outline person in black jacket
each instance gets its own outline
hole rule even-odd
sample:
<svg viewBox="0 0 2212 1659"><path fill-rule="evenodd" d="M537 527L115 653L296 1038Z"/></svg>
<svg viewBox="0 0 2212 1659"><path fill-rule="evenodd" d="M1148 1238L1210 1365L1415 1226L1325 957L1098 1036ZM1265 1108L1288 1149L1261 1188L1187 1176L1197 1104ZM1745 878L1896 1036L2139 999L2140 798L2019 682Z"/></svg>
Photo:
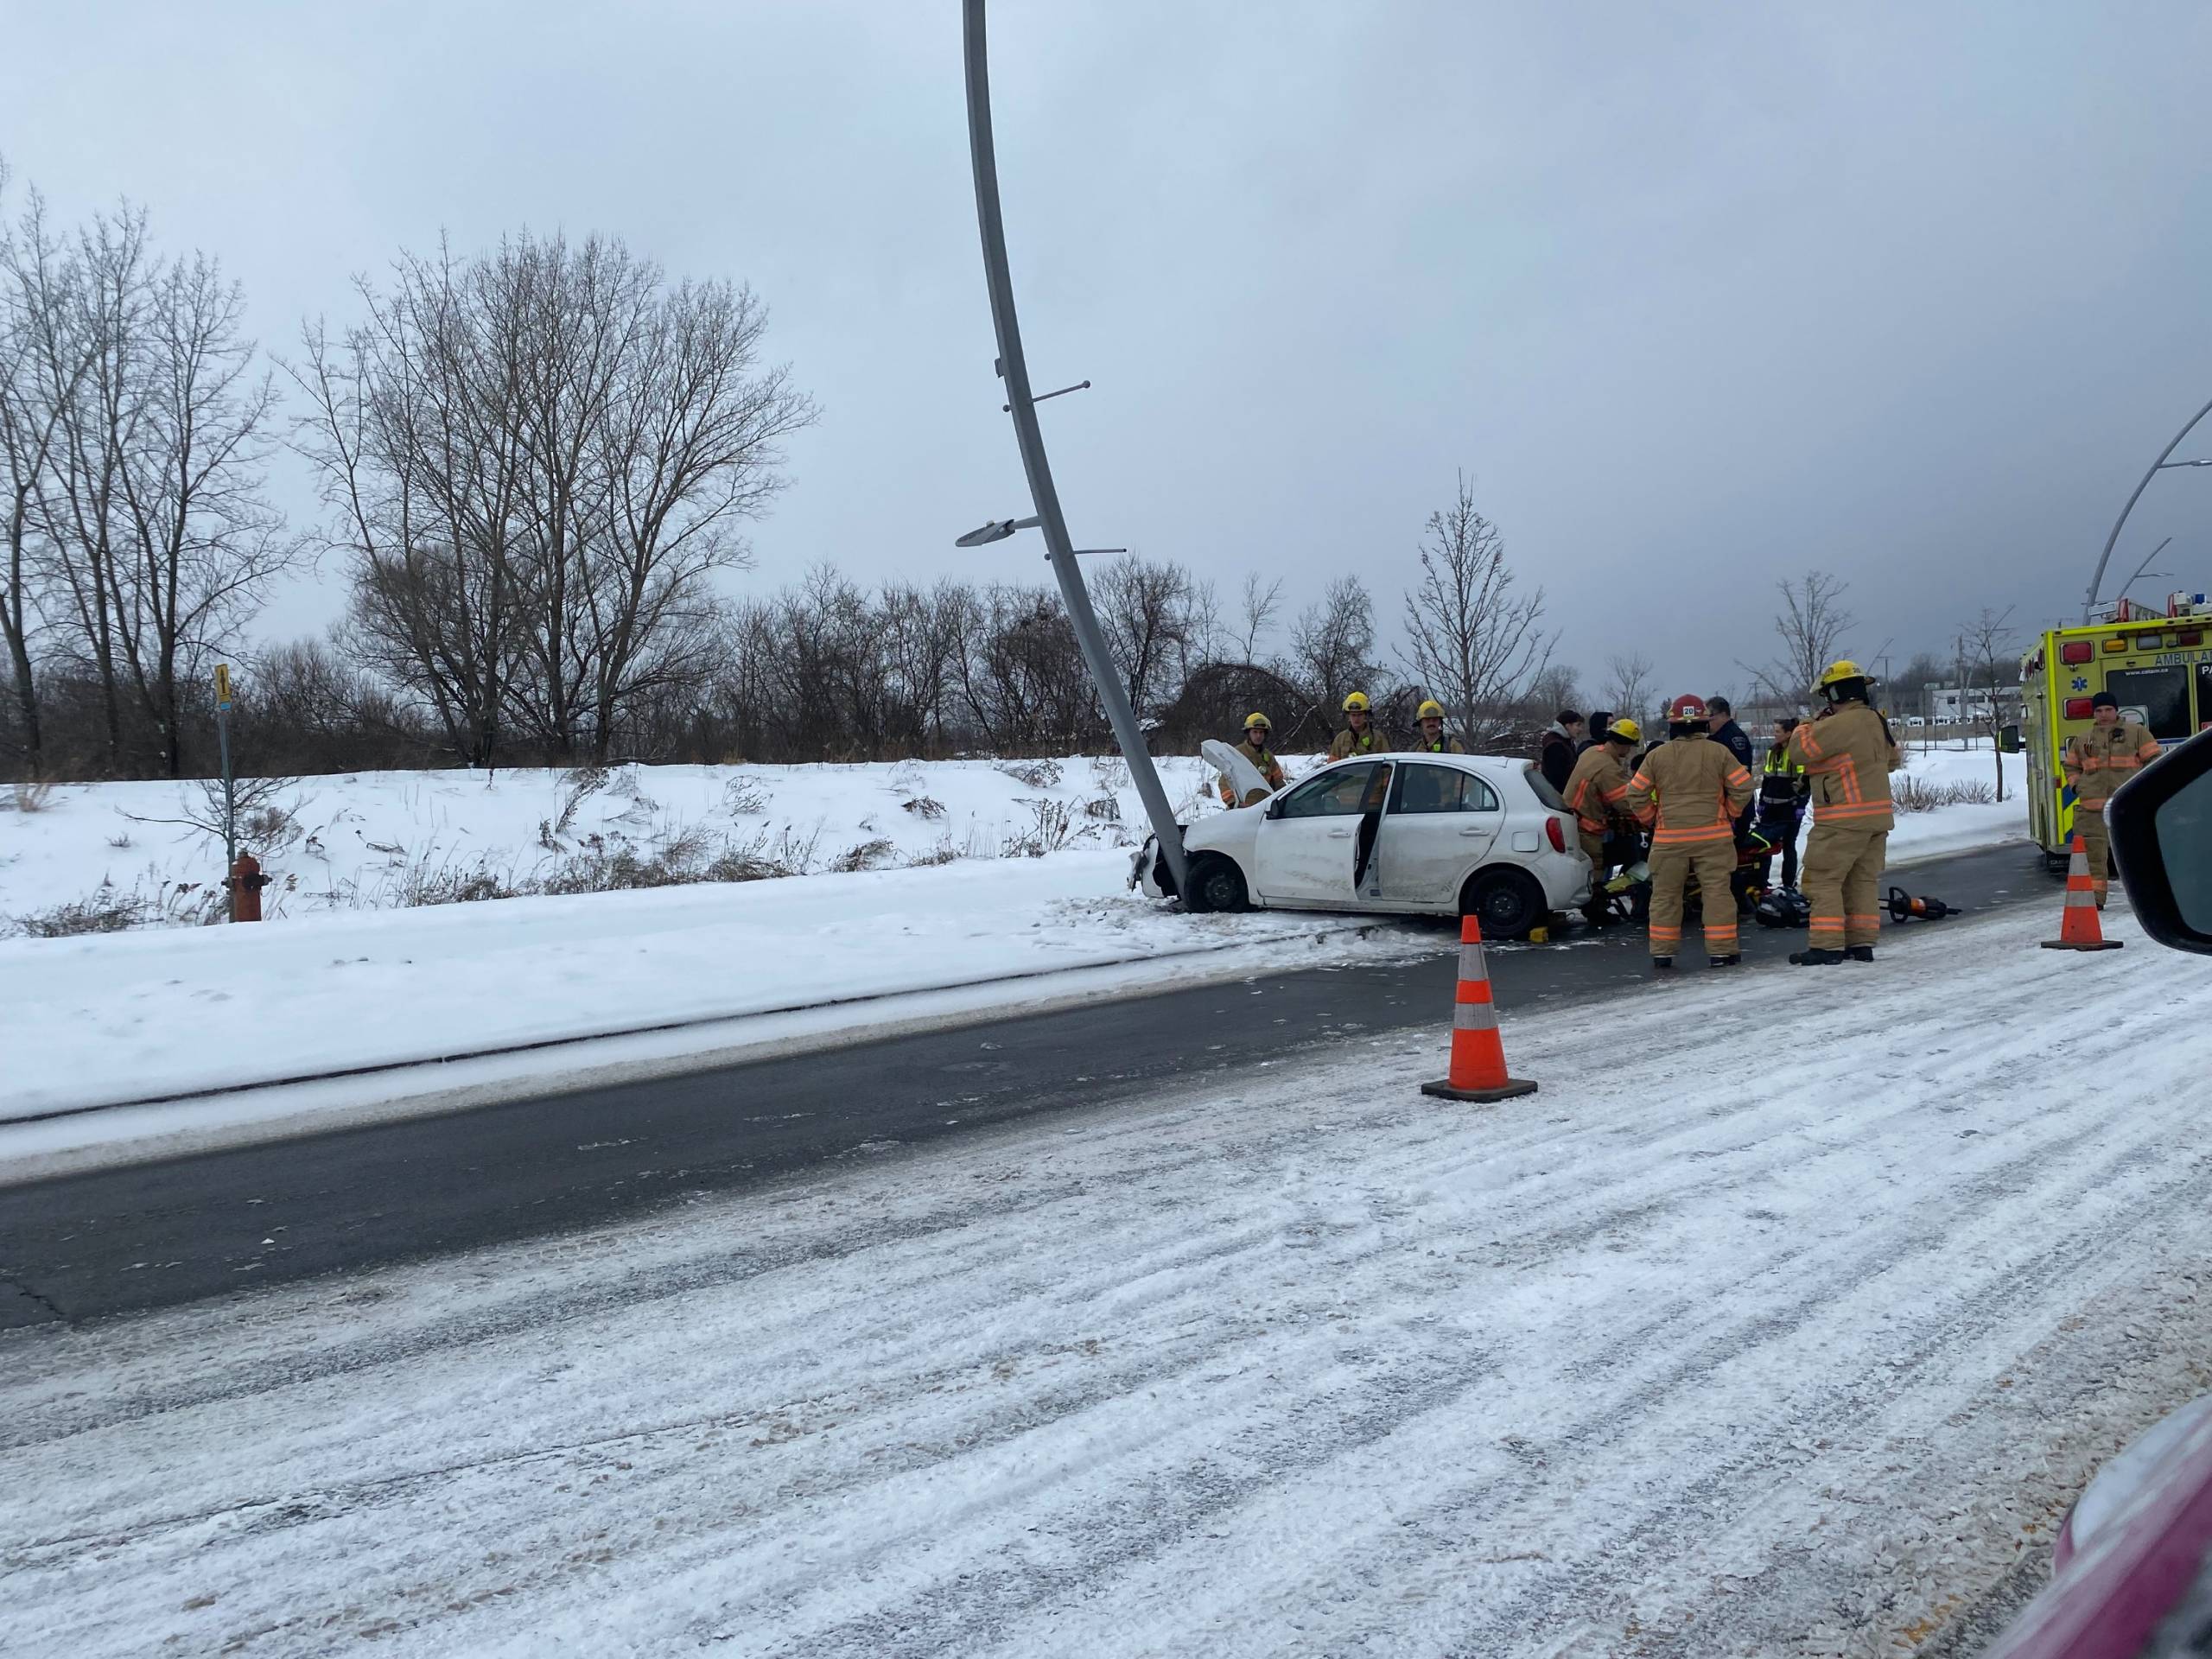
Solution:
<svg viewBox="0 0 2212 1659"><path fill-rule="evenodd" d="M1574 710L1563 709L1541 736L1538 758L1539 769L1555 791L1563 791L1572 773L1578 752L1578 742L1584 728L1583 717Z"/></svg>
<svg viewBox="0 0 2212 1659"><path fill-rule="evenodd" d="M1733 719L1732 705L1727 698L1717 696L1707 699L1711 735L1730 751L1748 772L1755 766L1753 745L1748 736Z"/></svg>
<svg viewBox="0 0 2212 1659"><path fill-rule="evenodd" d="M1604 741L1604 734L1614 721L1615 716L1611 710L1593 710L1588 718L1585 734L1575 744L1576 756Z"/></svg>

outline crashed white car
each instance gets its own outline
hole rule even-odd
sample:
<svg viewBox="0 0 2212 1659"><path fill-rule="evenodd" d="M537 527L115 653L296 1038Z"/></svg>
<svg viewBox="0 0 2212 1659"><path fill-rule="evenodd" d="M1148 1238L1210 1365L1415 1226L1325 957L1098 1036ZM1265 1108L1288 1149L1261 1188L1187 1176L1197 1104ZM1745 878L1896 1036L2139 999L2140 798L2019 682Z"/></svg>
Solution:
<svg viewBox="0 0 2212 1659"><path fill-rule="evenodd" d="M1580 850L1573 819L1548 781L1528 760L1425 753L1369 755L1335 762L1268 798L1206 817L1184 830L1191 890L1180 897L1191 911L1224 911L1255 907L1478 916L1486 938L1519 938L1553 912L1580 906L1590 898L1593 871ZM1178 896L1155 838L1148 837L1135 861L1131 883L1154 898ZM1209 742L1203 751L1249 802L1259 774L1225 745Z"/></svg>

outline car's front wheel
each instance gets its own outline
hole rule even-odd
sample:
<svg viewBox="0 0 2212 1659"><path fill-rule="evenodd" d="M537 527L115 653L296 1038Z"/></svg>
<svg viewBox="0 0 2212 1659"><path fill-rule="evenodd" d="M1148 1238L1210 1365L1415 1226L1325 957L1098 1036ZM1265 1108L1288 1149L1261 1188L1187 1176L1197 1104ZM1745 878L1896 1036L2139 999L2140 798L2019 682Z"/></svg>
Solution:
<svg viewBox="0 0 2212 1659"><path fill-rule="evenodd" d="M1542 919L1548 911L1541 888L1526 872L1509 868L1479 871L1470 880L1461 895L1461 914L1476 916L1485 939L1514 939L1522 938Z"/></svg>
<svg viewBox="0 0 2212 1659"><path fill-rule="evenodd" d="M1248 907L1248 895L1243 874L1232 861L1216 853L1196 856L1189 865L1187 908L1197 912L1243 911Z"/></svg>

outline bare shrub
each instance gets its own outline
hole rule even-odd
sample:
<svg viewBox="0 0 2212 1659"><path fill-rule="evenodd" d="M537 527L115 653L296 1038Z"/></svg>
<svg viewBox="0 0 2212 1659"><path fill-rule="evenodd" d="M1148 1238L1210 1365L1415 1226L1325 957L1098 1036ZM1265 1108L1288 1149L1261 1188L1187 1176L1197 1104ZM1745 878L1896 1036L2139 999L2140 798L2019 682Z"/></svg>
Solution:
<svg viewBox="0 0 2212 1659"><path fill-rule="evenodd" d="M1993 784L1977 780L1949 780L1932 783L1907 772L1901 772L1892 777L1892 803L1897 812L1923 812L1950 805L1993 804L1997 798Z"/></svg>
<svg viewBox="0 0 2212 1659"><path fill-rule="evenodd" d="M149 891L137 883L126 890L105 879L91 896L0 921L0 938L53 938L121 931L146 927L198 925L221 921L227 916L227 898L219 883L175 882L160 878Z"/></svg>
<svg viewBox="0 0 2212 1659"><path fill-rule="evenodd" d="M1068 847L1075 833L1073 810L1070 804L1046 798L1020 802L1033 809L1033 824L1007 837L1001 849L1001 857L1039 857Z"/></svg>
<svg viewBox="0 0 2212 1659"><path fill-rule="evenodd" d="M909 855L905 861L907 868L929 868L944 866L958 861L965 855L963 849L956 845L948 832L930 849Z"/></svg>
<svg viewBox="0 0 2212 1659"><path fill-rule="evenodd" d="M569 834L581 804L592 795L608 787L612 774L604 766L588 766L577 768L571 772L566 783L563 807L552 824L552 837L556 840Z"/></svg>
<svg viewBox="0 0 2212 1659"><path fill-rule="evenodd" d="M0 807L12 806L13 810L24 814L34 813L43 810L49 804L52 788L50 783L36 780L16 781L10 787L9 796L0 802Z"/></svg>
<svg viewBox="0 0 2212 1659"><path fill-rule="evenodd" d="M771 797L759 779L746 775L741 775L732 779L726 784L723 795L723 810L733 817L754 817L763 815L767 810Z"/></svg>
<svg viewBox="0 0 2212 1659"><path fill-rule="evenodd" d="M119 893L105 881L91 898L65 903L45 911L16 916L12 931L34 938L52 938L127 931L143 925L144 904L137 893Z"/></svg>
<svg viewBox="0 0 2212 1659"><path fill-rule="evenodd" d="M1118 824L1122 820L1119 798L1110 794L1096 797L1084 803L1084 816L1094 822Z"/></svg>
<svg viewBox="0 0 2212 1659"><path fill-rule="evenodd" d="M879 868L895 854L895 844L887 838L877 837L855 845L833 858L825 868L831 874L855 874Z"/></svg>
<svg viewBox="0 0 2212 1659"><path fill-rule="evenodd" d="M905 810L925 821L938 822L944 820L947 811L943 804L926 795L906 800L901 804Z"/></svg>
<svg viewBox="0 0 2212 1659"><path fill-rule="evenodd" d="M497 869L487 857L466 864L416 862L403 871L393 893L396 907L407 908L486 901L518 896L525 890L513 884L511 873Z"/></svg>
<svg viewBox="0 0 2212 1659"><path fill-rule="evenodd" d="M1000 764L995 769L1028 787L1034 789L1050 788L1059 785L1064 772L1058 762L1050 760L1031 762L1007 762Z"/></svg>
<svg viewBox="0 0 2212 1659"><path fill-rule="evenodd" d="M130 836L126 832L107 838L106 844L112 849L122 850L129 849L133 844Z"/></svg>

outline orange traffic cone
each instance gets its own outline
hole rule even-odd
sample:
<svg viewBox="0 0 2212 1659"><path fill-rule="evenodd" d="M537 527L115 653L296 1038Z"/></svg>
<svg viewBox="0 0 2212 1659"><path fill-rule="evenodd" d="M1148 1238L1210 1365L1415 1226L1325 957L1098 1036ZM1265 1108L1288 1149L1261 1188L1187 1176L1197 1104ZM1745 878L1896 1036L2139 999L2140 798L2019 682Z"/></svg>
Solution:
<svg viewBox="0 0 2212 1659"><path fill-rule="evenodd" d="M2092 951L2123 948L2125 942L2103 938L2095 899L2094 887L2088 868L2085 842L2078 831L2072 839L2061 936L2058 939L2041 942L2044 949Z"/></svg>
<svg viewBox="0 0 2212 1659"><path fill-rule="evenodd" d="M1490 1103L1535 1093L1539 1087L1535 1082L1512 1078L1507 1074L1478 918L1471 915L1464 918L1448 1078L1421 1085L1425 1095L1465 1102Z"/></svg>

